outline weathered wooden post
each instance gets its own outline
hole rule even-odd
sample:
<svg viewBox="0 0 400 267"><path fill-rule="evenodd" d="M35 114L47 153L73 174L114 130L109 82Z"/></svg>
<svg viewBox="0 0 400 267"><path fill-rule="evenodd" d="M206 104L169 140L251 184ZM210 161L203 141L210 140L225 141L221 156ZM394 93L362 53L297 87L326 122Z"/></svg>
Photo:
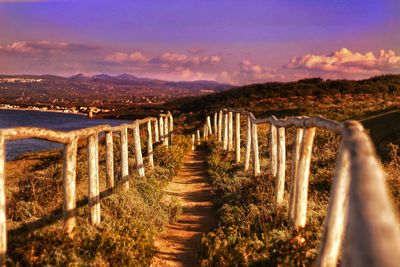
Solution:
<svg viewBox="0 0 400 267"><path fill-rule="evenodd" d="M319 248L316 264L316 266L337 266L338 259L344 235L348 208L348 198L350 181L349 154L347 150L342 143L340 147L335 169L335 174L331 188L327 213L324 222L324 229Z"/></svg>
<svg viewBox="0 0 400 267"><path fill-rule="evenodd" d="M63 195L64 199L63 204L63 228L66 233L71 233L76 225L76 168L77 146L78 140L76 137L72 142L64 145L63 162Z"/></svg>
<svg viewBox="0 0 400 267"><path fill-rule="evenodd" d="M278 129L278 162L278 167L277 174L275 182L275 204L276 206L280 206L282 204L284 195L285 176L286 166L286 154L285 133L285 128L281 127L279 128Z"/></svg>
<svg viewBox="0 0 400 267"><path fill-rule="evenodd" d="M200 145L201 143L200 131L198 128L196 132L197 134L197 145Z"/></svg>
<svg viewBox="0 0 400 267"><path fill-rule="evenodd" d="M271 177L276 180L277 170L277 131L276 126L274 126L271 122L270 127L270 169Z"/></svg>
<svg viewBox="0 0 400 267"><path fill-rule="evenodd" d="M253 175L256 176L260 175L260 167L259 158L258 143L257 128L257 124L253 123L252 124L252 138L251 136L252 143L253 161Z"/></svg>
<svg viewBox="0 0 400 267"><path fill-rule="evenodd" d="M221 109L218 113L218 141L221 142L222 142L222 126L223 116L223 112Z"/></svg>
<svg viewBox="0 0 400 267"><path fill-rule="evenodd" d="M223 136L223 149L226 150L228 149L228 114L226 113L224 114L224 118L223 125L224 123Z"/></svg>
<svg viewBox="0 0 400 267"><path fill-rule="evenodd" d="M164 141L164 120L162 116L160 116L159 121L160 138L161 143L165 144Z"/></svg>
<svg viewBox="0 0 400 267"><path fill-rule="evenodd" d="M159 132L158 119L155 119L154 122L154 130L155 142L158 143L160 141L159 136Z"/></svg>
<svg viewBox="0 0 400 267"><path fill-rule="evenodd" d="M203 127L203 141L207 141L208 139L208 128L207 124L204 124Z"/></svg>
<svg viewBox="0 0 400 267"><path fill-rule="evenodd" d="M289 204L288 213L289 221L293 226L294 218L294 202L296 198L297 193L296 189L297 189L296 185L297 179L298 165L300 156L301 142L303 137L304 129L302 128L296 128L295 137L294 135L293 144L292 157L291 174L290 193L289 200Z"/></svg>
<svg viewBox="0 0 400 267"><path fill-rule="evenodd" d="M192 134L192 145L191 149L192 151L195 150L195 134Z"/></svg>
<svg viewBox="0 0 400 267"><path fill-rule="evenodd" d="M121 178L123 182L123 186L125 189L129 189L129 183L127 179L127 177L129 174L128 155L128 138L127 127L124 127L121 131L120 139L121 143Z"/></svg>
<svg viewBox="0 0 400 267"><path fill-rule="evenodd" d="M233 150L233 114L232 112L228 112L228 150L231 151Z"/></svg>
<svg viewBox="0 0 400 267"><path fill-rule="evenodd" d="M169 119L170 118L166 117L164 119L164 145L168 147L169 145Z"/></svg>
<svg viewBox="0 0 400 267"><path fill-rule="evenodd" d="M89 191L88 195L89 201L89 208L90 220L92 224L100 224L100 205L99 184L98 161L98 134L96 133L88 136L88 146L87 144L88 152L88 161L89 169L88 167L89 183Z"/></svg>
<svg viewBox="0 0 400 267"><path fill-rule="evenodd" d="M0 266L6 266L7 239L6 214L6 200L5 179L5 165L6 157L5 144L5 140L4 136L0 132Z"/></svg>
<svg viewBox="0 0 400 267"><path fill-rule="evenodd" d="M136 163L139 176L143 177L145 174L144 166L143 162L141 146L140 135L140 130L138 122L137 125L134 129L134 141L135 151Z"/></svg>
<svg viewBox="0 0 400 267"><path fill-rule="evenodd" d="M294 202L294 228L297 229L304 227L306 223L307 206L308 188L310 168L311 157L312 153L312 147L315 134L315 127L305 129L302 140L302 145L301 145L299 162L297 175L296 182L296 194Z"/></svg>
<svg viewBox="0 0 400 267"><path fill-rule="evenodd" d="M207 126L208 132L207 134L213 135L213 133L212 129L210 116L207 116Z"/></svg>
<svg viewBox="0 0 400 267"><path fill-rule="evenodd" d="M217 122L218 118L218 115L215 111L214 116L213 124L214 128L214 133L215 139L217 138L218 134L218 120Z"/></svg>
<svg viewBox="0 0 400 267"><path fill-rule="evenodd" d="M236 112L238 113L235 113L235 162L238 163L240 162L240 155L241 151L240 150L240 137L241 139L240 132L240 113Z"/></svg>
<svg viewBox="0 0 400 267"><path fill-rule="evenodd" d="M152 128L151 121L152 120L147 121L147 153L149 161L149 164L152 169L154 166L153 148L152 132Z"/></svg>
<svg viewBox="0 0 400 267"><path fill-rule="evenodd" d="M251 123L252 125L250 116L247 115L247 121L246 138L245 156L245 165L244 169L246 172L249 168L250 164L251 143L251 132L252 134Z"/></svg>
<svg viewBox="0 0 400 267"><path fill-rule="evenodd" d="M169 145L172 145L173 143L172 144L173 140L173 117L171 113L169 116L169 130L168 128L169 134Z"/></svg>
<svg viewBox="0 0 400 267"><path fill-rule="evenodd" d="M108 189L113 188L115 184L114 179L114 169L113 140L113 131L109 131L105 133L106 141L106 184Z"/></svg>

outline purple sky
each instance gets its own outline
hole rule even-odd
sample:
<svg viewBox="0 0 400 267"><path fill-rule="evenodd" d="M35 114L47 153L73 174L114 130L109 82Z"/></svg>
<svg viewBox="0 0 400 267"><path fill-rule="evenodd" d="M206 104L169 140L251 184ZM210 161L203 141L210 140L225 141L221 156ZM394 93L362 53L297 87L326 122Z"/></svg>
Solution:
<svg viewBox="0 0 400 267"><path fill-rule="evenodd" d="M113 74L128 73L140 76L173 80L190 80L205 79L236 84L271 81L284 81L316 76L327 78L363 78L379 74L400 72L400 0L394 0L197 0L137 0L133 1L123 0L60 0L46 1L24 0L0 0L0 74L45 74L72 75L78 73L92 74L103 73Z"/></svg>

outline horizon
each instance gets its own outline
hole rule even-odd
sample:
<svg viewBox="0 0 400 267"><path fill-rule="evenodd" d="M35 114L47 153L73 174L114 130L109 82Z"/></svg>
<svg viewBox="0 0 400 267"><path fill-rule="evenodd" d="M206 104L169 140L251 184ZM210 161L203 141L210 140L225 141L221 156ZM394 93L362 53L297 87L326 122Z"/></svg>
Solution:
<svg viewBox="0 0 400 267"><path fill-rule="evenodd" d="M67 77L80 73L87 75L105 74L114 76L125 73L139 77L172 81L190 81L203 80L236 85L270 82L285 82L314 77L325 79L341 79L358 80L380 75L400 73L400 36L398 26L400 22L400 4L397 0L371 1L351 0L321 1L317 3L307 0L293 2L289 0L258 1L205 1L199 2L179 0L167 3L162 1L120 1L116 4L110 1L42 0L0 0L0 73L7 75L53 75Z"/></svg>

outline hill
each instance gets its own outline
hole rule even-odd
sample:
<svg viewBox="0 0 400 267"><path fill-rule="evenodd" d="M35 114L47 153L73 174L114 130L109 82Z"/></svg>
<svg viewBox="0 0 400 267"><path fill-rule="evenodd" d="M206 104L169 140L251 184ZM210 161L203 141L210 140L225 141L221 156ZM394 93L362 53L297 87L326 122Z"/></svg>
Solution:
<svg viewBox="0 0 400 267"><path fill-rule="evenodd" d="M213 111L225 106L234 107L245 107L249 108L249 103L256 102L264 99L279 98L302 97L312 96L316 97L333 96L340 94L357 94L400 93L400 75L382 75L363 80L324 80L320 78L303 79L293 82L281 83L283 82L274 82L258 84L253 84L235 88L222 92L211 95L178 99L169 102L166 106L183 112L195 112L203 110Z"/></svg>

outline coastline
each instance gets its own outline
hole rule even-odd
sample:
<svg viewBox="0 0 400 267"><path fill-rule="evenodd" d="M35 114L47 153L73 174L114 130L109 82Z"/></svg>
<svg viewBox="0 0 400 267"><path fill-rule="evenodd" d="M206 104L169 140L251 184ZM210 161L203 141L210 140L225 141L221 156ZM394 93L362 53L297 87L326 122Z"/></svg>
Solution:
<svg viewBox="0 0 400 267"><path fill-rule="evenodd" d="M84 116L88 116L87 113L76 112L66 112L62 110L46 110L31 108L14 108L0 107L0 110L4 110L19 111L35 111L42 112L55 113L72 114Z"/></svg>

